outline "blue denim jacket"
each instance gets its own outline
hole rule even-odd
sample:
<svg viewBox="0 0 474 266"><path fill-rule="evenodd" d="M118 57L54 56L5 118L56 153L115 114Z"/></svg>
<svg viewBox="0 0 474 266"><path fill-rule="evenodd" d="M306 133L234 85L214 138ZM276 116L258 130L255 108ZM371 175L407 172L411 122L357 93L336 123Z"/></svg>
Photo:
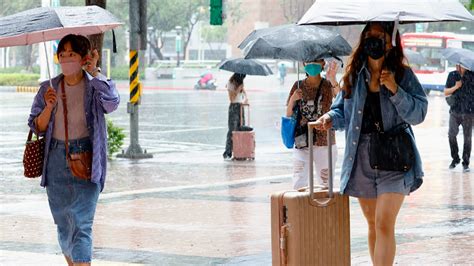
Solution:
<svg viewBox="0 0 474 266"><path fill-rule="evenodd" d="M86 120L90 138L93 146L93 156L91 181L101 185L101 190L103 190L105 181L107 161L107 134L106 123L104 114L109 113L117 109L120 99L114 83L101 74L96 77L93 77L84 71L86 91L85 89L86 94L84 99ZM38 135L45 136L46 140L45 157L41 182L42 187L47 186L47 175L46 168L48 160L48 154L51 141L54 124L56 108L54 107L46 132L37 132L34 121L37 116L42 112L45 107L44 94L49 86L49 81L46 81L41 84L38 92L34 99L28 121L29 127ZM64 76L61 74L52 79L53 88L58 92L60 81Z"/></svg>
<svg viewBox="0 0 474 266"><path fill-rule="evenodd" d="M359 140L367 89L365 79L370 80L370 73L365 66L358 73L352 91L352 96L348 99L344 99L345 92L341 91L337 96L328 113L332 120L333 128L339 130L346 129L346 143L341 174L341 184L340 191L343 193L351 175L354 165ZM427 113L428 101L421 85L411 69L407 68L404 73L403 79L398 83L398 90L396 94L392 96L390 92L383 86L380 90L380 101L383 125L385 130L389 130L394 126L404 122L413 125L423 122ZM419 188L423 182L422 178L424 174L422 168L421 158L415 143L415 139L410 127L408 131L412 137L416 161L412 169L405 174L405 186L410 188L411 192Z"/></svg>

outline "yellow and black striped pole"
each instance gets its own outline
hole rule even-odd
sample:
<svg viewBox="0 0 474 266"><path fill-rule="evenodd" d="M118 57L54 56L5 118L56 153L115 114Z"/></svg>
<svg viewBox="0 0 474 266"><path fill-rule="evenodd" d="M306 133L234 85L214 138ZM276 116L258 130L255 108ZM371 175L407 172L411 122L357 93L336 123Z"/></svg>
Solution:
<svg viewBox="0 0 474 266"><path fill-rule="evenodd" d="M136 50L130 50L130 66L129 70L130 84L130 103L135 104L139 103L140 98L141 94L141 85L139 81L139 75L138 70L139 66L138 51Z"/></svg>
<svg viewBox="0 0 474 266"><path fill-rule="evenodd" d="M142 87L139 78L139 49L143 51L147 48L139 45L142 44L146 44L146 14L143 10L146 10L147 0L129 1L130 34L129 40L130 42L129 50L129 57L130 61L129 72L130 85L129 89L130 93L130 100L127 104L127 111L130 115L130 146L117 157L135 159L149 158L154 157L143 150L139 144L139 106L141 101ZM143 27L145 30L139 30Z"/></svg>

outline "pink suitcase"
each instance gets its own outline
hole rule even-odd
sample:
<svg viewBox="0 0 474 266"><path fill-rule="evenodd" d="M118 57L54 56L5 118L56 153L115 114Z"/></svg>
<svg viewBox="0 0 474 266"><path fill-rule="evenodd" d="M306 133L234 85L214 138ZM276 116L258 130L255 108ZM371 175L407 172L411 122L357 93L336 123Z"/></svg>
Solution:
<svg viewBox="0 0 474 266"><path fill-rule="evenodd" d="M255 133L252 129L252 131L233 131L232 135L233 149L232 147L233 153L233 159L238 160L255 160ZM241 127L243 124L243 117L245 117L245 123L248 127L250 123L250 118L249 105L247 104L241 104ZM248 115L244 116L245 107L248 107L247 111Z"/></svg>

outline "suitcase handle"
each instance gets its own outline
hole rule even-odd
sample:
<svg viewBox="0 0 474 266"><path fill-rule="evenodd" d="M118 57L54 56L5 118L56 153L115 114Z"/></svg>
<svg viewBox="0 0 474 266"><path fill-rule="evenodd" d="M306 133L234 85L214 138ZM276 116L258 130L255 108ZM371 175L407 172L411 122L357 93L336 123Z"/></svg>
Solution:
<svg viewBox="0 0 474 266"><path fill-rule="evenodd" d="M241 127L245 125L243 124L244 112L244 107L247 106L249 111L248 112L247 123L250 127L250 106L251 105L247 104L242 103L241 105L240 114L240 125Z"/></svg>
<svg viewBox="0 0 474 266"><path fill-rule="evenodd" d="M323 200L318 198L315 198L314 187L313 159L313 130L316 126L316 122L308 122L308 133L309 161L310 161L309 168L309 182L310 204L320 207L325 207L331 204L334 199L333 190L333 165L331 136L332 128L327 131L328 155L328 170L329 174L328 181L328 197Z"/></svg>

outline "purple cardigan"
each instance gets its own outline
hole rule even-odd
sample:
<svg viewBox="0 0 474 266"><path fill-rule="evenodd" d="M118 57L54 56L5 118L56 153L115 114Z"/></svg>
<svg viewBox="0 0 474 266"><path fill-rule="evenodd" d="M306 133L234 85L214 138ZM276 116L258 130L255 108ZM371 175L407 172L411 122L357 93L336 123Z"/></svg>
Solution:
<svg viewBox="0 0 474 266"><path fill-rule="evenodd" d="M107 156L107 134L106 123L104 114L110 113L117 109L120 101L120 98L114 82L105 78L101 73L97 77L93 77L84 71L85 83L86 88L85 93L84 104L87 126L93 147L92 174L91 181L101 185L101 191L103 190L106 176ZM37 134L46 138L45 158L41 182L41 186L47 186L47 167L49 147L51 141L54 123L56 108L54 108L46 131L40 133L36 131L34 120L41 113L45 107L44 94L49 86L49 81L44 81L41 85L32 105L31 112L28 121L29 127ZM61 74L52 79L53 88L58 92L60 80L64 77Z"/></svg>

